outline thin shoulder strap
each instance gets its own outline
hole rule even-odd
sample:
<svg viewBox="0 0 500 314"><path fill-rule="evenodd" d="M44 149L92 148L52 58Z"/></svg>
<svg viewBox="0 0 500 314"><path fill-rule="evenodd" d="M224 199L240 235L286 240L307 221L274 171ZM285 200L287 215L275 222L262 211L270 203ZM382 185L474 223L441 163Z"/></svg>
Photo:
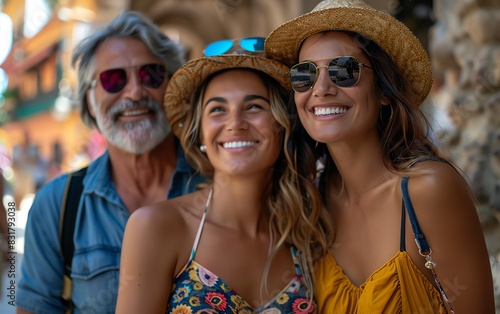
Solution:
<svg viewBox="0 0 500 314"><path fill-rule="evenodd" d="M420 253L424 255L429 254L430 248L424 235L420 227L409 195L408 188L408 183L409 177L403 177L401 183L401 187L403 198L402 222L401 225L401 238L400 247L401 251L404 251L406 247L404 239L405 239L404 234L405 225L404 221L405 217L405 213L404 208L406 208L411 225L418 248ZM409 168L420 162L432 160L432 161L447 162L443 159L438 157L430 156L418 159L409 165Z"/></svg>
<svg viewBox="0 0 500 314"><path fill-rule="evenodd" d="M191 252L189 259L189 261L193 260L195 256L196 252L202 232L207 212L209 205L211 201L213 192L213 188L212 188L209 193L207 200L202 217L200 223Z"/></svg>
<svg viewBox="0 0 500 314"><path fill-rule="evenodd" d="M406 251L406 227L405 228L406 222L406 212L404 202L403 200L402 205L401 221L400 234L400 251L402 252Z"/></svg>
<svg viewBox="0 0 500 314"><path fill-rule="evenodd" d="M409 195L408 188L408 177L403 177L401 183L401 187L403 198L404 205L406 208L410 222L418 248L421 254L425 254L425 253L429 252L429 246L426 240L425 236L421 230Z"/></svg>
<svg viewBox="0 0 500 314"><path fill-rule="evenodd" d="M421 230L416 217L414 209L409 196L408 189L408 177L403 177L401 182L401 186L403 197L404 204L408 213L409 218L419 252L426 260L425 267L431 271L435 281L438 289L441 294L443 301L447 304L449 308L451 313L454 314L454 311L450 301L440 282L434 269L436 267L436 263L432 260L431 255L432 251L427 242L424 235ZM439 159L438 161L443 161Z"/></svg>
<svg viewBox="0 0 500 314"><path fill-rule="evenodd" d="M297 249L292 245L290 248L291 251L294 264L294 267L297 275L302 275L301 267L300 266L299 253Z"/></svg>

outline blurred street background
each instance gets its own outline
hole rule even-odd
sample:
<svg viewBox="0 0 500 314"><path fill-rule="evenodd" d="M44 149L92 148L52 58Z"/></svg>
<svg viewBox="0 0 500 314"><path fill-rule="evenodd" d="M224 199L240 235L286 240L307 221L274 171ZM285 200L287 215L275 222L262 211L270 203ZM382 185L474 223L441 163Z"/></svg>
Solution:
<svg viewBox="0 0 500 314"><path fill-rule="evenodd" d="M184 45L187 60L200 57L204 46L215 40L253 36L266 36L281 23L312 10L320 0L37 0L0 0L0 167L5 188L2 195L4 204L14 201L16 209L16 271L20 272L24 239L24 226L31 202L38 189L49 180L64 172L83 167L105 150L105 143L99 133L84 126L79 117L79 104L74 101L76 90L76 73L70 66L71 53L76 44L96 28L108 22L122 10L137 10L150 17L168 36ZM364 0L370 5L391 14L409 27L421 41L429 53L433 69L434 85L428 100L423 106L434 129L431 135L449 158L465 171L479 202L479 212L491 257L497 300L497 313L500 314L500 34L500 0ZM4 269L1 293L0 314L14 313L15 309L8 305L9 281Z"/></svg>

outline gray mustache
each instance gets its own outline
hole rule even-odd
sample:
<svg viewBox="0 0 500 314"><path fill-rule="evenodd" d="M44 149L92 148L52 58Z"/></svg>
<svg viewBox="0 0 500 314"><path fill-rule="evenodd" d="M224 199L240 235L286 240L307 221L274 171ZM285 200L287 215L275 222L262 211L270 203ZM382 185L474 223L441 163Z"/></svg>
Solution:
<svg viewBox="0 0 500 314"><path fill-rule="evenodd" d="M113 107L109 110L108 115L112 120L116 120L117 118L123 111L131 109L144 109L151 110L157 112L161 110L161 105L153 99L142 99L138 101L124 100L117 104L113 105Z"/></svg>

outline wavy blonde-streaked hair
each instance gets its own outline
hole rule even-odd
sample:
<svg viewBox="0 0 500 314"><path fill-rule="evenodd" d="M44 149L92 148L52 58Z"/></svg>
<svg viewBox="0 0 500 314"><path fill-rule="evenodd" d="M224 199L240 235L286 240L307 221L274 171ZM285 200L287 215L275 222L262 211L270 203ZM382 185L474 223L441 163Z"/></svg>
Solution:
<svg viewBox="0 0 500 314"><path fill-rule="evenodd" d="M278 133L282 146L279 156L274 165L272 180L263 196L263 207L267 209L269 220L269 225L271 244L263 280L263 288L269 272L271 260L281 246L286 245L292 245L299 251L304 281L312 298L313 280L312 271L314 262L326 254L330 245L331 233L330 220L322 204L321 199L313 181L313 176L305 177L300 175L297 169L305 167L306 161L294 155L290 155L287 146L291 145L292 125L297 118L296 116L290 116L287 106L287 101L290 95L273 79L265 73L249 69L237 69L254 72L258 75L268 90L272 114L280 126ZM181 143L188 159L198 171L207 176L213 176L214 170L205 154L200 151L202 105L201 100L207 85L213 77L221 73L220 71L207 78L192 96L191 103L191 110L188 114L188 122L181 136ZM312 155L307 161L307 167L314 167L314 159Z"/></svg>

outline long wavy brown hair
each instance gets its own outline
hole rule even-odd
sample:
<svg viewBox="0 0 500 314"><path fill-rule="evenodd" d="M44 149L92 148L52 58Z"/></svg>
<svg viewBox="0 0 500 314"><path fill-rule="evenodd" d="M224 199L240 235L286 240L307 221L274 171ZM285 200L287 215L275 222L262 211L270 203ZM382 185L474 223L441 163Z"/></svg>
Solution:
<svg viewBox="0 0 500 314"><path fill-rule="evenodd" d="M422 104L413 103L411 99L415 99L413 90L408 82L392 60L376 43L356 33L345 32L355 40L363 52L369 59L375 75L374 79L377 89L391 102L386 106L380 106L380 110L377 125L378 134L381 141L381 148L384 164L387 169L403 176L408 176L423 173L410 166L425 158L436 158L452 164L443 158L435 145L431 140L431 127L425 115L418 107ZM306 177L317 175L319 190L324 202L326 202L326 192L333 181L332 177L339 175L338 170L325 144L316 142L308 135L300 121L297 120L292 132L294 138L302 139L293 146L291 154L301 154L304 159L314 155L313 160L322 164L324 168L318 172L316 168L299 169L300 175ZM292 114L296 114L297 110L295 105L290 107Z"/></svg>

